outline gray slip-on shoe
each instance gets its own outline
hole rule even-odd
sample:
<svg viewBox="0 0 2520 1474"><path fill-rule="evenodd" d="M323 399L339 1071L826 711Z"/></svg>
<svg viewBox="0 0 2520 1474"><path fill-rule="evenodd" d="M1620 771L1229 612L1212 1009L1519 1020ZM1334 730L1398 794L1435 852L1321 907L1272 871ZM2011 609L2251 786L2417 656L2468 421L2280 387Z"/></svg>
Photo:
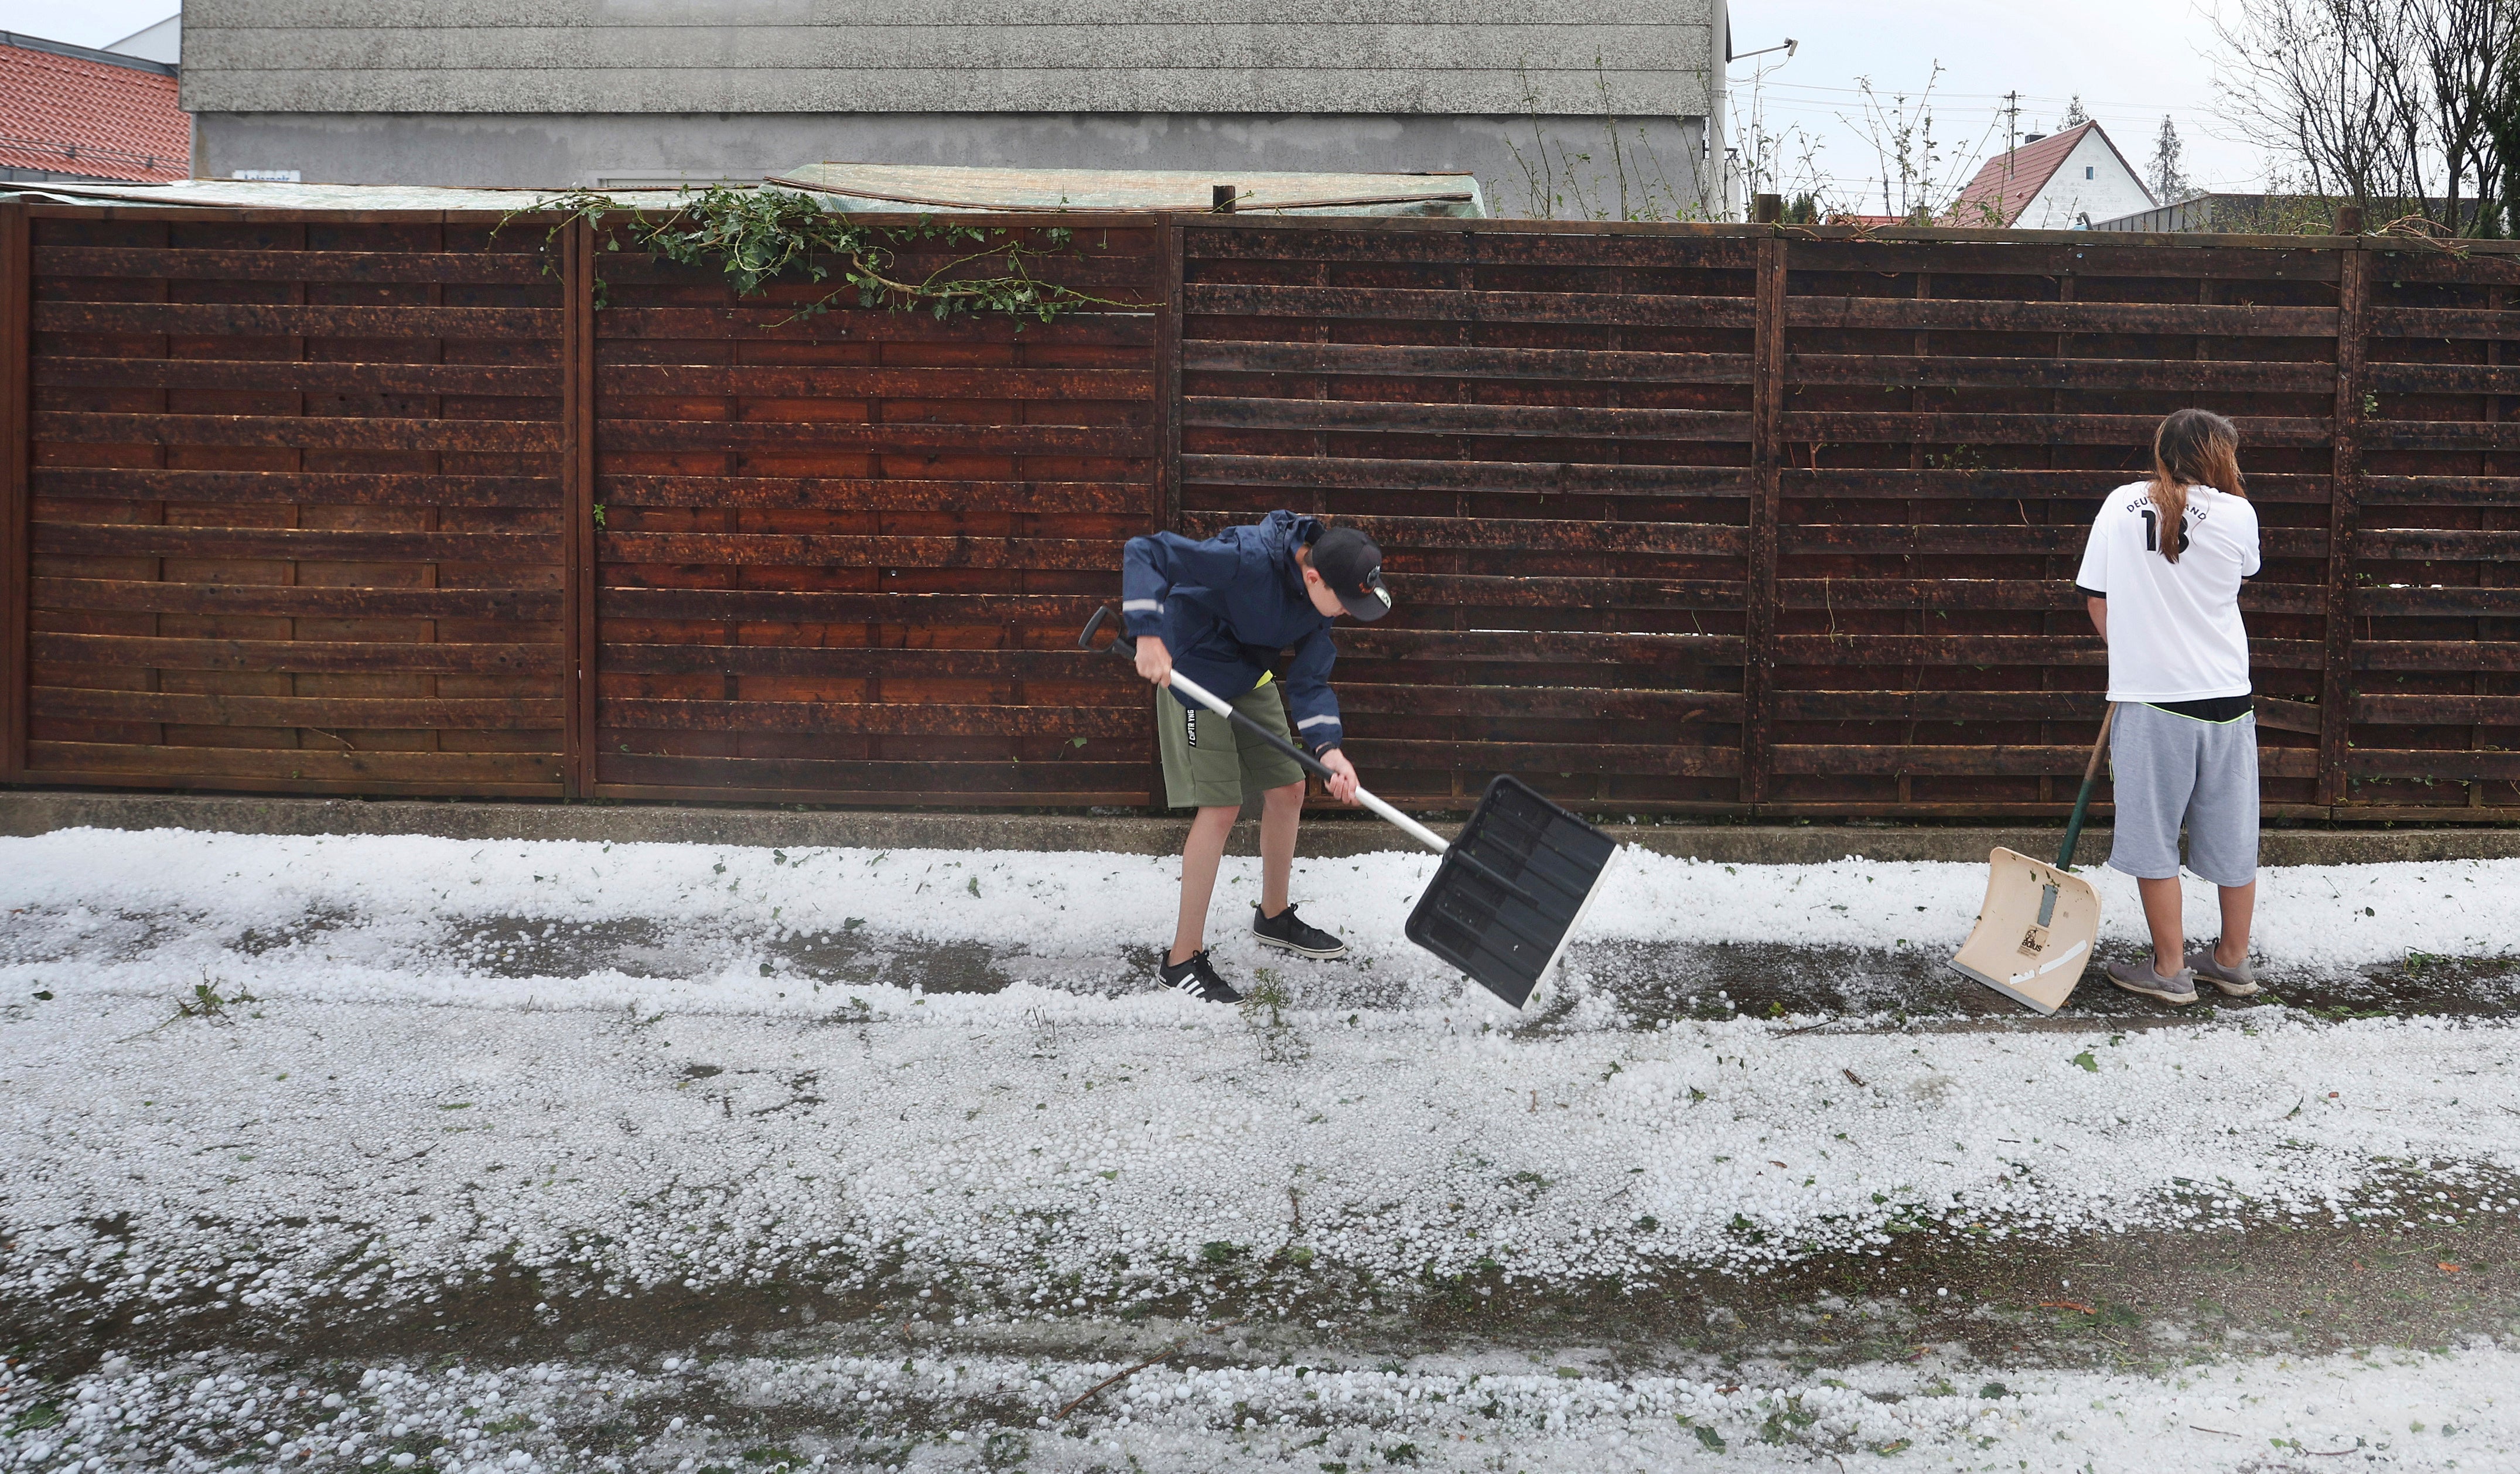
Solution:
<svg viewBox="0 0 2520 1474"><path fill-rule="evenodd" d="M2225 966L2215 960L2213 947L2190 949L2183 959L2186 967L2197 977L2211 982L2223 995L2232 997L2247 997L2257 995L2261 990L2254 977L2253 963L2246 959L2235 966Z"/></svg>
<svg viewBox="0 0 2520 1474"><path fill-rule="evenodd" d="M2137 961L2109 963L2105 970L2112 983L2121 989L2176 1005L2193 1005L2199 1000L2194 987L2194 973L2184 967L2173 977L2165 977L2156 971L2152 960L2147 957Z"/></svg>

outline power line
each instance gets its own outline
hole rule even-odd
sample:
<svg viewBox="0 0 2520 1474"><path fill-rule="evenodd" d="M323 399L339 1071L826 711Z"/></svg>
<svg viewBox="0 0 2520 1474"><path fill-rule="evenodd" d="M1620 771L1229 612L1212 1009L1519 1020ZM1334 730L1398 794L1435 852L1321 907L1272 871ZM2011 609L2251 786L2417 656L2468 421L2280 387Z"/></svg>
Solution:
<svg viewBox="0 0 2520 1474"><path fill-rule="evenodd" d="M2155 119L2165 113L2202 122L2220 120L2221 114L2214 110L2204 108L2158 110L2143 110L2109 104L2092 105L2087 99L2086 110L2091 115ZM1854 105L1857 100L1772 98L1765 103L1769 111L1830 114ZM1972 106L1941 110L1956 112L1978 113L1979 108ZM1989 111L2000 114L2005 111L1999 94L1998 105ZM2027 112L2033 111L2025 106L2021 111Z"/></svg>
<svg viewBox="0 0 2520 1474"><path fill-rule="evenodd" d="M2086 107L2103 107L2154 112L2210 112L2212 108L2191 104L2174 104L2085 98ZM1990 93L1940 92L1939 97L1995 102L2017 98L2034 103L2069 103L2073 98L2066 96L2015 92ZM1768 81L1766 87L1781 91L1802 91L1857 96L1865 95L1868 89L1789 82ZM1728 82L1747 82L1750 78L1730 78ZM1875 87L1868 91L1876 94L1889 90Z"/></svg>
<svg viewBox="0 0 2520 1474"><path fill-rule="evenodd" d="M2111 103L2094 104L2086 99L2086 111L2094 116L2156 119L2165 113L2198 123L2222 120L2217 110L2205 107L2144 108L2134 105ZM1843 99L1771 97L1764 103L1768 111L1805 114L1833 115L1862 99L1861 92ZM2005 94L1976 95L1982 100L1992 100L1997 106L1989 110L2001 115L2005 110L2004 104L2017 95L2025 104L2037 100L2030 94ZM1976 108L1953 108L1952 112L1976 112ZM1948 99L1938 95L1933 101L1940 103ZM2026 112L2032 110L2024 106L2020 111Z"/></svg>

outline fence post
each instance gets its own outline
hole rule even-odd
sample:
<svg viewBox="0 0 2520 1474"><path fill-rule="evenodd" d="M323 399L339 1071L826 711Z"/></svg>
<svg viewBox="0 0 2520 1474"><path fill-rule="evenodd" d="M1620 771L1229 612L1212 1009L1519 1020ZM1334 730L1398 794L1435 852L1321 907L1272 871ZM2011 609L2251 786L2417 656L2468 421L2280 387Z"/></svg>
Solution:
<svg viewBox="0 0 2520 1474"><path fill-rule="evenodd" d="M1779 472L1782 453L1780 433L1788 243L1774 238L1758 242L1755 295L1751 430L1754 477L1748 521L1748 563L1745 590L1744 698L1741 800L1753 806L1767 802L1770 773L1770 723L1778 596Z"/></svg>
<svg viewBox="0 0 2520 1474"><path fill-rule="evenodd" d="M30 499L29 495L30 333L29 319L31 259L27 206L21 201L0 205L0 454L6 457L0 468L0 781L21 782L26 769L30 667Z"/></svg>
<svg viewBox="0 0 2520 1474"><path fill-rule="evenodd" d="M1182 527L1184 498L1181 468L1182 315L1185 293L1185 228L1178 219L1167 213L1157 217L1161 244L1163 305L1158 309L1153 380L1156 421L1156 484L1153 511L1158 530L1179 531ZM1150 740L1146 781L1148 810L1161 816L1166 793L1159 749ZM1117 568L1110 586L1115 604L1118 601Z"/></svg>
<svg viewBox="0 0 2520 1474"><path fill-rule="evenodd" d="M562 625L564 695L562 787L565 798L591 797L595 783L597 610L594 592L597 552L594 488L595 316L594 243L592 227L583 218L572 221L562 233L564 297L561 353L563 381L564 451L562 464L563 579Z"/></svg>
<svg viewBox="0 0 2520 1474"><path fill-rule="evenodd" d="M1184 294L1184 231L1180 223L1168 215L1156 217L1161 248L1164 301L1157 311L1153 371L1156 460L1155 514L1159 529L1176 531L1180 528L1182 510L1179 417L1182 332L1181 313Z"/></svg>
<svg viewBox="0 0 2520 1474"><path fill-rule="evenodd" d="M2318 801L2334 807L2348 802L2348 742L2353 695L2352 636L2354 557L2362 472L2359 440L2363 417L2363 370L2368 299L2368 252L2358 243L2341 250L2336 345L2336 395L2333 435L2328 564L2324 626L2325 646L2321 686Z"/></svg>

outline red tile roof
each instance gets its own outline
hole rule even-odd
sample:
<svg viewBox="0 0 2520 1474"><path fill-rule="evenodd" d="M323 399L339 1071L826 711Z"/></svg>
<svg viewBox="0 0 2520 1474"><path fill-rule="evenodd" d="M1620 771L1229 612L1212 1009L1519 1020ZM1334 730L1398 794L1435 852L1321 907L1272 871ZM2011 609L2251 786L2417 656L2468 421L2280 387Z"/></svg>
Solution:
<svg viewBox="0 0 2520 1474"><path fill-rule="evenodd" d="M17 45L0 44L0 166L128 181L162 182L190 177L192 120L177 105L178 79L161 68L121 66Z"/></svg>
<svg viewBox="0 0 2520 1474"><path fill-rule="evenodd" d="M1990 158L1958 196L1951 212L1951 223L1959 227L2011 226L2038 193L2089 133L2100 130L2094 120L2051 134ZM2115 144L2101 131L2101 140L2115 154ZM2129 165L2128 175L2139 178Z"/></svg>

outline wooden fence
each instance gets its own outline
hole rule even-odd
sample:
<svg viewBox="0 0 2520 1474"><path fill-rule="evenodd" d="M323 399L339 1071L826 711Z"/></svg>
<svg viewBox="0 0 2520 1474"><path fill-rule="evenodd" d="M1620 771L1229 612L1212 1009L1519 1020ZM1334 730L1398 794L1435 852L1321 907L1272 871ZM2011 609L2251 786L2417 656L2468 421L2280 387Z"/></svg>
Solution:
<svg viewBox="0 0 2520 1474"><path fill-rule="evenodd" d="M582 310L522 239L490 240L487 224L355 218L250 219L11 207L5 217L11 480L12 588L10 778L23 782L194 786L297 792L560 796L575 732L567 722L567 633L585 614L571 598L570 419L585 385L565 348Z"/></svg>
<svg viewBox="0 0 2520 1474"><path fill-rule="evenodd" d="M2138 475L2159 415L2194 403L2240 421L2267 565L2247 587L2269 813L2297 819L2509 820L2520 805L2520 579L2501 571L2520 547L2518 253L2368 238L2121 237L1199 216L982 222L1077 231L1068 279L1126 307L1026 326L851 309L799 317L820 288L739 300L713 276L479 217L140 211L0 205L0 407L7 430L6 782L275 791L1067 807L1153 802L1148 692L1070 648L1086 613L1115 595L1119 542L1157 525L1197 533L1284 505L1358 524L1383 544L1400 612L1342 635L1337 684L1368 781L1412 806L1460 807L1506 770L1597 813L2028 818L2063 812L2096 722L2105 664L2070 580L2100 494Z"/></svg>
<svg viewBox="0 0 2520 1474"><path fill-rule="evenodd" d="M1152 746L1147 696L1074 651L1075 636L1097 603L1115 596L1119 543L1157 524L1154 349L1164 263L1156 228L1147 220L1087 228L1061 275L1070 285L1146 310L1080 314L1045 324L878 311L795 315L832 289L790 285L740 303L714 276L608 254L608 307L594 315L596 576L590 751L583 791L633 798L718 798L865 804L1080 806L1146 803ZM906 255L901 268L922 275L931 263Z"/></svg>

